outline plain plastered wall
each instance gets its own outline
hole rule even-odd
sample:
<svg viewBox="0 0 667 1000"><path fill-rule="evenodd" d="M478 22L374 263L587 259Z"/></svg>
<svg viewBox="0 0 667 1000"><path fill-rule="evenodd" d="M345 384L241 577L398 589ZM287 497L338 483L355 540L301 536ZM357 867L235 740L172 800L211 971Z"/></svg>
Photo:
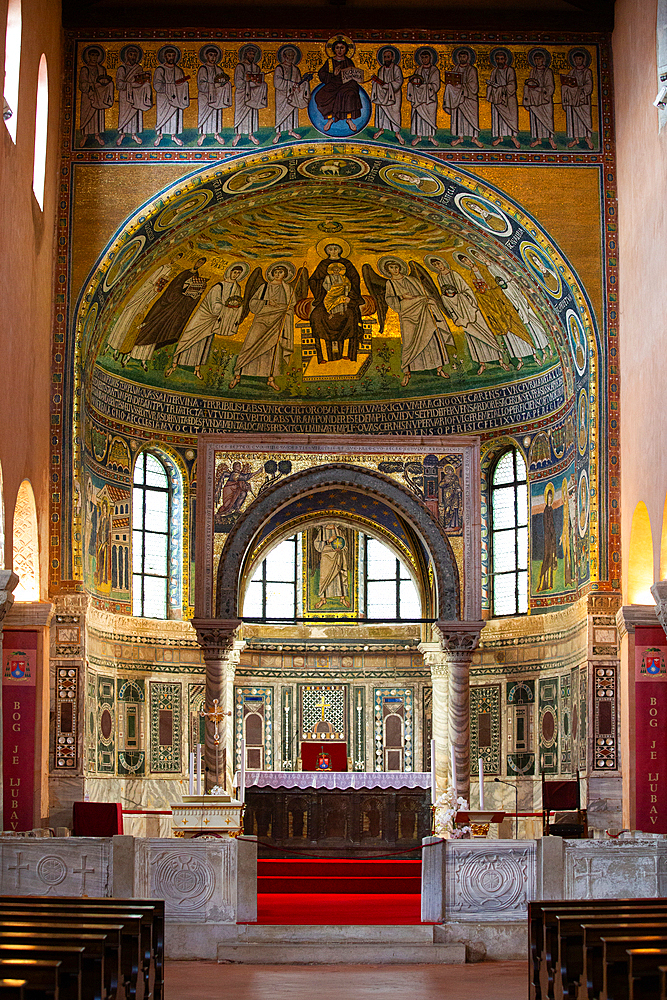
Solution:
<svg viewBox="0 0 667 1000"><path fill-rule="evenodd" d="M17 493L22 479L30 479L35 495L39 530L42 598L46 597L48 566L50 478L50 440L51 351L54 293L55 215L58 179L60 95L62 83L62 41L60 3L53 0L22 0L22 37L16 146L4 125L0 124L0 361L0 460L3 472L6 519L6 566L12 566L12 520ZM47 57L49 87L48 132L44 208L41 212L32 188L36 97L39 64L42 53ZM4 59L7 0L0 0L0 80L4 80Z"/></svg>

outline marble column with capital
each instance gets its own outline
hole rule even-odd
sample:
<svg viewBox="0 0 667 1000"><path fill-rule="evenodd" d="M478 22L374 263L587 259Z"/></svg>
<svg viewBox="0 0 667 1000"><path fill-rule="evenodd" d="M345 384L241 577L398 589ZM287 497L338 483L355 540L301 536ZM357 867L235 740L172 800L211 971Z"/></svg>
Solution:
<svg viewBox="0 0 667 1000"><path fill-rule="evenodd" d="M215 723L210 719L206 718L204 764L205 770L204 787L207 792L216 785L222 786L233 795L232 784L234 772L234 683L236 671L245 642L237 638L239 622L228 622L194 620L192 624L196 630L199 643L202 648L206 669L205 711L212 713L216 699L218 710L224 714L218 725L219 743L215 742Z"/></svg>
<svg viewBox="0 0 667 1000"><path fill-rule="evenodd" d="M441 650L438 671L440 675L439 684L447 677L447 762L449 770L449 747L454 746L457 777L457 793L470 803L470 707L469 672L474 652L478 645L483 622L439 622L433 631L439 638ZM435 704L435 690L436 684L434 679L433 718L433 729L436 733ZM437 723L437 727L442 731L444 724L444 718ZM445 743L442 735L440 743Z"/></svg>
<svg viewBox="0 0 667 1000"><path fill-rule="evenodd" d="M3 649L2 636L4 618L12 607L14 602L13 592L19 581L18 575L10 569L0 569L0 667L3 663L2 653ZM0 681L0 775L2 775L3 736L2 729L2 690ZM0 830L4 829L3 822L3 803L2 798L0 794Z"/></svg>

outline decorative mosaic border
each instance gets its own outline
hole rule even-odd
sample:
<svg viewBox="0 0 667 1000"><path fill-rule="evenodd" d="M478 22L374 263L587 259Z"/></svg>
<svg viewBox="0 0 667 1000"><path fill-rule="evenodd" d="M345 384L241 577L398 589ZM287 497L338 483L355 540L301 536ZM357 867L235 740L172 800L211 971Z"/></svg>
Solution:
<svg viewBox="0 0 667 1000"><path fill-rule="evenodd" d="M404 772L411 772L413 768L413 737L414 733L413 718L413 688L395 688L374 688L374 735L375 753L374 770L381 773L384 769L383 762L383 698L400 696L403 700L404 708L404 756Z"/></svg>

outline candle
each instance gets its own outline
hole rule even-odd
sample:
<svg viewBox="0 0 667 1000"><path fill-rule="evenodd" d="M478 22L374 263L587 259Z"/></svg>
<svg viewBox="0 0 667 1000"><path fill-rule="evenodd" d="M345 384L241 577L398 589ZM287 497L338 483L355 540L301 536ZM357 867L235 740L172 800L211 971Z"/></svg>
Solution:
<svg viewBox="0 0 667 1000"><path fill-rule="evenodd" d="M201 786L201 777L202 755L201 753L202 749L202 745L198 743L197 746L197 794L201 795L202 791Z"/></svg>
<svg viewBox="0 0 667 1000"><path fill-rule="evenodd" d="M194 754L192 751L189 756L189 794L192 795L194 794Z"/></svg>
<svg viewBox="0 0 667 1000"><path fill-rule="evenodd" d="M451 785L453 788L456 796L457 790L456 763L455 756L455 746L452 744L450 744L451 772Z"/></svg>
<svg viewBox="0 0 667 1000"><path fill-rule="evenodd" d="M432 805L435 804L437 795L436 788L436 747L435 740L431 739L430 743L431 757L431 791Z"/></svg>
<svg viewBox="0 0 667 1000"><path fill-rule="evenodd" d="M480 810L484 810L484 766L483 759L480 757L478 760L479 774L479 806Z"/></svg>

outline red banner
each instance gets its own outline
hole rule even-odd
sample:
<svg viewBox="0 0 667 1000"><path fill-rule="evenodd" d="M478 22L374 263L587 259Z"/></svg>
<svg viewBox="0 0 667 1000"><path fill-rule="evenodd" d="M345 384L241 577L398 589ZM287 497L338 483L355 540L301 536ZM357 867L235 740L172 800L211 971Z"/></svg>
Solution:
<svg viewBox="0 0 667 1000"><path fill-rule="evenodd" d="M3 636L3 662L2 685L3 711L3 785L4 829L8 831L24 831L33 829L34 825L35 715L38 635L34 632L20 632L4 631Z"/></svg>
<svg viewBox="0 0 667 1000"><path fill-rule="evenodd" d="M667 726L667 643L664 631L660 627L648 629L635 629L635 724L636 770L636 827L639 831L663 834L667 833L667 742L664 737Z"/></svg>

